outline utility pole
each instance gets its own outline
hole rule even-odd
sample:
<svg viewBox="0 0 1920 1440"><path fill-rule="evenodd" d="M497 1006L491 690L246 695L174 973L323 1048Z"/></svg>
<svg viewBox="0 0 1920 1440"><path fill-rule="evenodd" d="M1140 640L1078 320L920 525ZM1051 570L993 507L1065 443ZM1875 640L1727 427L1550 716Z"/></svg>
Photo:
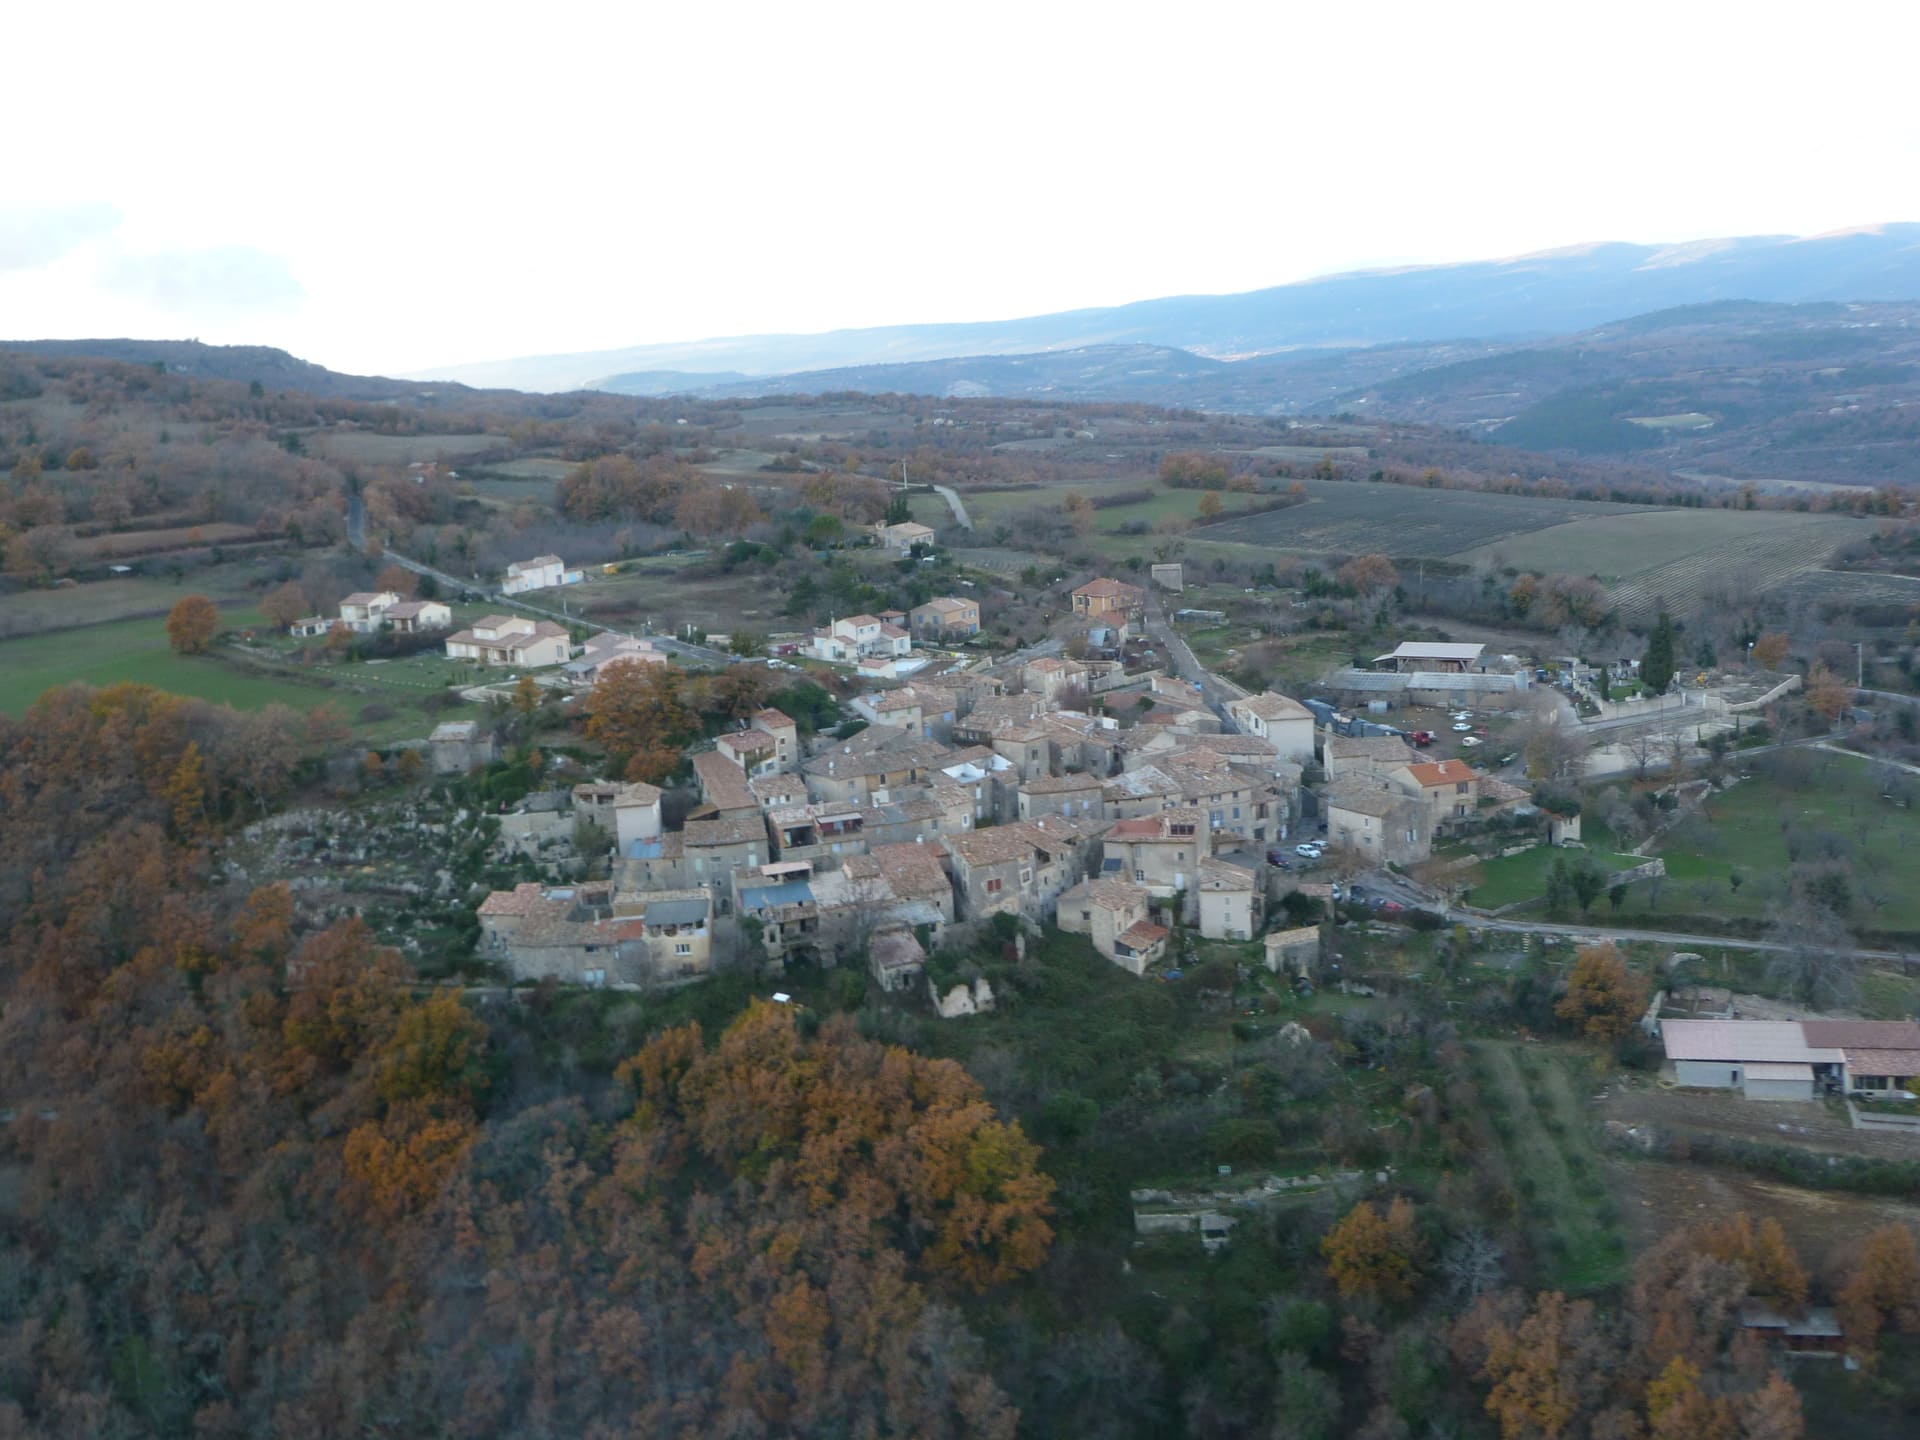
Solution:
<svg viewBox="0 0 1920 1440"><path fill-rule="evenodd" d="M1863 642L1855 641L1856 653L1856 689L1864 689L1863 672Z"/></svg>

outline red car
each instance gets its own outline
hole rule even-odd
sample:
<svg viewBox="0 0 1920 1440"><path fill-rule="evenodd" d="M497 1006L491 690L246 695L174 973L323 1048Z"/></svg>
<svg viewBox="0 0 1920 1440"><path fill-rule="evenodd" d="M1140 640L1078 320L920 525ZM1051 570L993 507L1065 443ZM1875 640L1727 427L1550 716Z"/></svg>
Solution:
<svg viewBox="0 0 1920 1440"><path fill-rule="evenodd" d="M1415 747L1426 747L1432 745L1435 736L1429 731L1422 730L1413 733L1407 737Z"/></svg>

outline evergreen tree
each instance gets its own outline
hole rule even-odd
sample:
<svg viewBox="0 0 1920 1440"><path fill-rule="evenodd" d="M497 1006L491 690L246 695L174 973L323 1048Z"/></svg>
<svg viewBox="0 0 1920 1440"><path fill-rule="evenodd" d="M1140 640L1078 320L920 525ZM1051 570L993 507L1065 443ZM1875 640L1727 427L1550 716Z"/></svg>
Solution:
<svg viewBox="0 0 1920 1440"><path fill-rule="evenodd" d="M1675 668L1674 631L1670 617L1662 612L1649 638L1641 670L1642 680L1656 693L1664 693L1672 681Z"/></svg>

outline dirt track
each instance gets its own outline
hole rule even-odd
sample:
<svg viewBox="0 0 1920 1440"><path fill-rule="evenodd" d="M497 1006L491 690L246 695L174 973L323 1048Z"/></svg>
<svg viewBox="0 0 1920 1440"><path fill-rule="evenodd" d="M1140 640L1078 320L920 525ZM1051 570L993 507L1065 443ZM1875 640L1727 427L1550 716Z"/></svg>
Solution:
<svg viewBox="0 0 1920 1440"><path fill-rule="evenodd" d="M1736 1094L1661 1089L1648 1082L1637 1082L1629 1088L1611 1087L1607 1098L1596 1103L1602 1120L1723 1136L1826 1153L1920 1161L1920 1135L1854 1130L1844 1116L1823 1104L1749 1101Z"/></svg>

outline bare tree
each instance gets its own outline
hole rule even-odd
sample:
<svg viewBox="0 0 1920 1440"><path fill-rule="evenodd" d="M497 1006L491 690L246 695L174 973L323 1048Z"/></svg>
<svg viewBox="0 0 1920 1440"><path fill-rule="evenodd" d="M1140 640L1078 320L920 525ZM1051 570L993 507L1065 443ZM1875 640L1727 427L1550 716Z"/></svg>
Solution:
<svg viewBox="0 0 1920 1440"><path fill-rule="evenodd" d="M1554 696L1543 694L1534 698L1521 732L1528 776L1538 781L1561 782L1578 779L1584 772L1590 742L1575 723L1567 723Z"/></svg>
<svg viewBox="0 0 1920 1440"><path fill-rule="evenodd" d="M1828 1009L1849 1005L1858 995L1858 962L1851 953L1854 943L1839 917L1828 909L1808 902L1803 896L1796 896L1778 915L1768 933L1769 940L1782 947L1769 964L1768 976L1783 986L1791 998L1813 1008Z"/></svg>
<svg viewBox="0 0 1920 1440"><path fill-rule="evenodd" d="M1488 1232L1475 1228L1466 1231L1443 1253L1439 1269L1447 1285L1449 1300L1462 1306L1500 1286L1504 1278L1504 1251Z"/></svg>

